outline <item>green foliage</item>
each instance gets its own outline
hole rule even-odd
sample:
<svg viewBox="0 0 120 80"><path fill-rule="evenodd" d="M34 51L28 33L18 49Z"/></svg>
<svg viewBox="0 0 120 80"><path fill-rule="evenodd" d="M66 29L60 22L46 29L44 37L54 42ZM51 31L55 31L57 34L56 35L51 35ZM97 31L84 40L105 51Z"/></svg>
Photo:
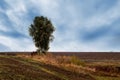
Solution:
<svg viewBox="0 0 120 80"><path fill-rule="evenodd" d="M73 55L71 58L71 63L75 64L76 65L80 65L84 66L85 65L84 61L80 60L77 56Z"/></svg>
<svg viewBox="0 0 120 80"><path fill-rule="evenodd" d="M38 48L37 51L38 53L42 53L40 52L45 53L47 50L48 52L49 46L49 42L52 41L53 41L54 36L51 34L53 33L55 29L50 20L47 19L47 17L39 16L38 16L34 18L33 24L30 25L29 29L29 33L31 37L32 37L36 47Z"/></svg>

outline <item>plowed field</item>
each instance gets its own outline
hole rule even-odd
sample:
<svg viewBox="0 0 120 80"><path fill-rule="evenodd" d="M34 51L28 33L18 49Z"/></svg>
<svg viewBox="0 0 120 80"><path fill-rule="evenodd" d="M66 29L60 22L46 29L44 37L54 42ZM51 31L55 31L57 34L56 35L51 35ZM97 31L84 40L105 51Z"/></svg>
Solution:
<svg viewBox="0 0 120 80"><path fill-rule="evenodd" d="M90 76L91 75L79 73L68 71L64 69L56 67L57 66L49 65L45 64L40 62L34 61L30 59L27 59L14 56L10 56L0 55L0 80L96 80L94 79Z"/></svg>

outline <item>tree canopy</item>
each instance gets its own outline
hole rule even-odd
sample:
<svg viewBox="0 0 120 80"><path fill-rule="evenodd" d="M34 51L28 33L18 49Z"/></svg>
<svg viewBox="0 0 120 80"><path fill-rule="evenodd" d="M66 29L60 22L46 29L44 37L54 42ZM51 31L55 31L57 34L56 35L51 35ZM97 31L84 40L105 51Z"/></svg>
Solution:
<svg viewBox="0 0 120 80"><path fill-rule="evenodd" d="M32 23L29 28L29 33L32 38L34 42L36 47L38 48L37 51L39 53L46 53L49 49L49 45L50 41L53 41L54 37L53 35L52 35L55 30L55 29L51 22L47 17L41 16L36 16L33 21L33 25Z"/></svg>

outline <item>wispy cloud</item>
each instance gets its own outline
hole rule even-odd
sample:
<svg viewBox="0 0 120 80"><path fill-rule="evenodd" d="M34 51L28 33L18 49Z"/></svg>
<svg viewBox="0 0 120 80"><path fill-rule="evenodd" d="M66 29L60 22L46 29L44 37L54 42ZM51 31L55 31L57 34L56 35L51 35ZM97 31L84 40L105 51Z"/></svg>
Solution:
<svg viewBox="0 0 120 80"><path fill-rule="evenodd" d="M71 0L31 0L27 1L23 0L1 0L0 3L0 47L6 48L6 50L17 51L23 50L24 51L35 50L34 44L29 36L28 32L28 28L32 21L35 16L42 16L40 15L46 16L52 21L56 29L55 34L54 32L55 38L55 40L49 45L51 46L50 51L119 51L120 49L120 31L119 33L120 26L120 22L119 24L120 18L120 10L119 12L120 6L120 1L118 0L90 0L75 0L77 1Z"/></svg>

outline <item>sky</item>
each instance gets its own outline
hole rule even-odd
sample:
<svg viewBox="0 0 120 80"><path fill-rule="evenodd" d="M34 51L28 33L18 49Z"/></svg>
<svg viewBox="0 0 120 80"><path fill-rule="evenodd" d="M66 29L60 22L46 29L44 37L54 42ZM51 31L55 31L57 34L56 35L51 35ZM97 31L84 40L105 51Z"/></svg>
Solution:
<svg viewBox="0 0 120 80"><path fill-rule="evenodd" d="M31 37L29 35L28 29L32 23L33 20L35 16L44 16L51 20L51 21L55 28L54 37L55 37L54 41L50 43L50 47L49 51L64 51L69 52L67 51L78 52L119 52L120 50L120 0L0 0L0 52L9 51L35 51L36 49L33 42Z"/></svg>

